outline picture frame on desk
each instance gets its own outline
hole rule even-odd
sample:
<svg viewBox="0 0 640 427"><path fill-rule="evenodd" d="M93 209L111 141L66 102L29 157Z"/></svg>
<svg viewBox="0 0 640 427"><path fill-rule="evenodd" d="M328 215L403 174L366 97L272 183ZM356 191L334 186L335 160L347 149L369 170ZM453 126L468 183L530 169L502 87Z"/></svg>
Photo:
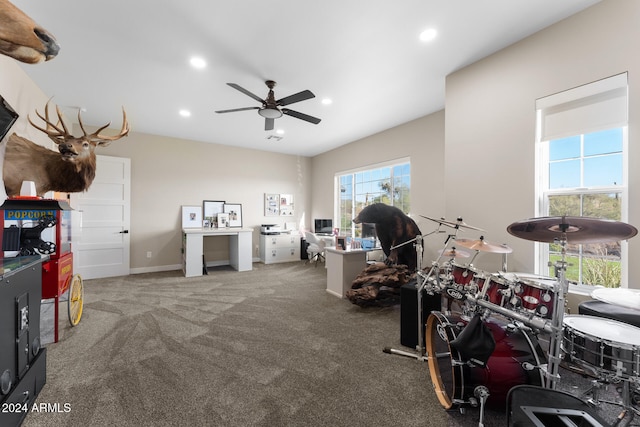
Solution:
<svg viewBox="0 0 640 427"><path fill-rule="evenodd" d="M345 236L336 236L336 249L341 250L346 250L346 243L347 237Z"/></svg>
<svg viewBox="0 0 640 427"><path fill-rule="evenodd" d="M203 202L203 209L204 217L207 218L213 217L214 219L218 213L224 213L224 207L225 201L205 200Z"/></svg>
<svg viewBox="0 0 640 427"><path fill-rule="evenodd" d="M225 203L223 207L223 211L228 214L228 221L229 227L242 228L242 204L235 204Z"/></svg>
<svg viewBox="0 0 640 427"><path fill-rule="evenodd" d="M220 228L225 228L229 227L229 214L225 213L218 213L217 216L217 227Z"/></svg>
<svg viewBox="0 0 640 427"><path fill-rule="evenodd" d="M203 228L202 211L202 206L182 206L182 228Z"/></svg>

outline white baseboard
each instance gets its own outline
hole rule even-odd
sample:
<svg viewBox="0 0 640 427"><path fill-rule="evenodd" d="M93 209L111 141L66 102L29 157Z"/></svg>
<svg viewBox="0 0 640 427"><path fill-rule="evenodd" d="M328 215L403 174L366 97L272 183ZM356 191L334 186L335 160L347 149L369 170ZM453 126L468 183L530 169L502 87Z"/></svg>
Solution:
<svg viewBox="0 0 640 427"><path fill-rule="evenodd" d="M160 272L167 271L182 270L182 264L176 264L174 265L169 265L149 267L132 268L129 270L131 275L147 273ZM230 264L229 260L222 260L216 261L207 262L207 267L215 267L227 265L231 265ZM258 258L253 258L252 261L253 263L261 261Z"/></svg>

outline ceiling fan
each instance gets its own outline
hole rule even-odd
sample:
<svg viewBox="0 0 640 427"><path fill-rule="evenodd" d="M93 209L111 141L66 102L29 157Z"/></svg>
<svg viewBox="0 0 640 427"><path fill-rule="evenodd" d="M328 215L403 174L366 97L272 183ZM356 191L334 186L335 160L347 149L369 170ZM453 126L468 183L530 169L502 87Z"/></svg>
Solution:
<svg viewBox="0 0 640 427"><path fill-rule="evenodd" d="M262 99L253 93L234 83L226 83L231 87L245 94L261 103L262 106L248 107L216 111L216 113L225 113L249 110L257 109L259 115L265 118L265 131L273 130L274 126L274 119L279 118L284 114L299 119L315 124L319 123L321 119L286 108L278 108L287 105L316 97L311 91L307 90L276 100L273 89L276 85L276 81L268 80L264 83L270 88L266 99Z"/></svg>

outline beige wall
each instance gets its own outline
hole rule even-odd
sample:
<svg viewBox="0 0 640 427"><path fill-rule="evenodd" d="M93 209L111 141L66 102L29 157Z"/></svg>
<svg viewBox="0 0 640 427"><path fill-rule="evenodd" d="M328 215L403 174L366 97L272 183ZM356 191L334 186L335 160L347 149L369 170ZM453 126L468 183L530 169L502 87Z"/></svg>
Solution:
<svg viewBox="0 0 640 427"><path fill-rule="evenodd" d="M258 151L138 133L134 131L128 136L101 150L102 155L131 158L131 269L135 272L178 266L181 259L180 210L182 205L202 205L203 200L220 200L242 204L243 226L253 228L253 257L258 258L259 228L262 223L276 223L284 225L284 217L264 217L263 193L286 193L294 195L295 218L286 220L298 222L308 209L308 202L304 196L309 193L309 158ZM206 239L205 254L208 263L224 262L228 260L227 240ZM155 255L150 259L146 258L147 250Z"/></svg>
<svg viewBox="0 0 640 427"><path fill-rule="evenodd" d="M487 229L485 239L509 244L514 250L509 259L509 270L531 272L534 266L534 243L511 236L505 230L510 223L535 216L534 175L535 99L626 71L629 73L629 132L630 172L629 177L630 197L628 222L640 227L640 201L637 196L640 180L640 170L634 167L640 160L640 117L638 113L640 105L640 60L637 54L637 42L640 38L640 2L633 0L606 0L590 8L449 76L446 81L446 126L445 163L446 217L462 215L468 223ZM481 255L476 265L486 270L497 270L500 261L497 255ZM629 287L640 287L640 264L631 261ZM630 239L630 261L640 257L640 240Z"/></svg>
<svg viewBox="0 0 640 427"><path fill-rule="evenodd" d="M442 217L445 211L444 206L444 111L440 111L363 139L314 157L312 161L312 177L313 189L311 197L312 217L332 217L334 212L334 196L333 183L334 177L337 173L409 156L411 163L411 215L418 224L423 234L435 229L435 223L419 216L421 215L438 218ZM425 260L431 260L444 241L441 234L425 240Z"/></svg>

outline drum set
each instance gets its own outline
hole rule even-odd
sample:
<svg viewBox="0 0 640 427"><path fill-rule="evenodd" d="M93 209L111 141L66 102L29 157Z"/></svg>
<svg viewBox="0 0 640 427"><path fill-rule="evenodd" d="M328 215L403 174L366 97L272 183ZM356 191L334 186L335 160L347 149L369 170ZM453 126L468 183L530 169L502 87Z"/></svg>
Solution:
<svg viewBox="0 0 640 427"><path fill-rule="evenodd" d="M510 234L526 240L560 244L562 258L554 265L557 277L547 277L524 273L501 272L491 273L473 267L473 261L480 252L503 254L503 270L506 270L506 255L513 250L505 245L488 242L482 237L477 240L456 238L459 229L483 230L464 223L460 217L456 222L424 217L438 224L437 233L442 226L454 229L448 235L439 257L428 270L422 268L422 235L414 239L417 255L418 342L415 353L389 348L383 350L388 353L411 357L428 362L430 376L439 402L445 410L479 407L482 427L485 407L504 410L510 388L525 384L555 390L560 380L559 366L593 378L594 390L602 384L622 384L622 403L608 402L624 406L624 413L640 413L632 404L633 395L640 395L640 327L601 317L581 315L565 315L565 297L568 291L566 252L567 245L627 240L637 234L637 229L627 223L584 217L561 216L529 219L511 224L507 229ZM442 312L423 313L422 295L442 296ZM614 289L626 293L619 302L640 312L640 293L633 290ZM611 302L606 288L594 291L593 298ZM469 263L460 263L459 259L471 256L470 251L476 251ZM599 404L597 394L593 393L592 404Z"/></svg>

